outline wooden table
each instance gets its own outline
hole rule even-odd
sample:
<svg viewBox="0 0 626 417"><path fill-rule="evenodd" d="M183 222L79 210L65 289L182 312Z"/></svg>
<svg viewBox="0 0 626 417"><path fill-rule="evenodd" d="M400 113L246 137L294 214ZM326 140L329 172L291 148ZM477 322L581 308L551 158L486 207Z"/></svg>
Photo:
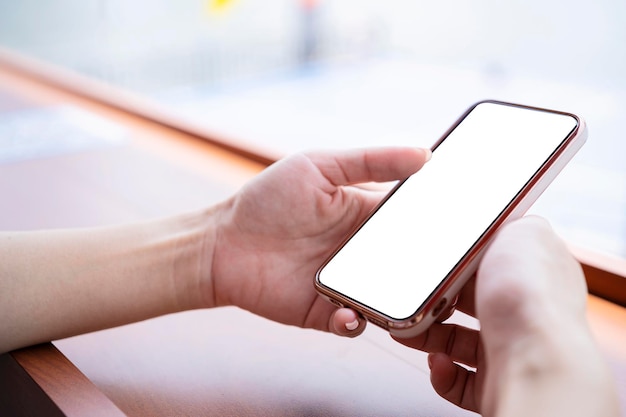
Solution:
<svg viewBox="0 0 626 417"><path fill-rule="evenodd" d="M354 340L276 324L232 307L181 313L20 350L0 356L0 415L101 416L411 416L463 416L473 414L456 408L439 398L430 387L425 355L396 344L381 330L371 325L363 336ZM114 223L165 215L212 204L228 196L263 168L263 164L235 154L190 135L47 84L10 69L0 68L0 109L67 104L92 112L123 127L127 134L122 142L55 156L0 164L0 229L27 229L47 227L72 227ZM626 405L626 309L599 298L589 296L589 318L598 342L616 375L623 401Z"/></svg>

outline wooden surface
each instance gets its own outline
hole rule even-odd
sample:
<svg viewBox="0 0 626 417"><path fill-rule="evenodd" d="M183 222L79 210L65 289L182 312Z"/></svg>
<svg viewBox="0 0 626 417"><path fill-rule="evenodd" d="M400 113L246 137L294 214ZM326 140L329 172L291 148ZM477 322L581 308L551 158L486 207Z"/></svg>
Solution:
<svg viewBox="0 0 626 417"><path fill-rule="evenodd" d="M87 415L170 416L174 415L211 416L455 416L473 415L444 402L430 388L425 355L394 343L383 331L371 325L362 337L352 340L312 331L279 325L233 308L180 313L26 349L0 357L0 386L27 393L20 408L36 404L28 398L36 398L47 415ZM67 102L96 113L125 127L128 134L124 142L94 149L0 165L0 229L83 226L107 224L165 215L214 203L229 195L263 167L259 164L241 158L182 133L34 82L13 72L0 70L0 86L18 108ZM593 296L589 298L589 319L600 346L615 373L623 400L626 404L626 309ZM459 314L457 320L468 322Z"/></svg>
<svg viewBox="0 0 626 417"><path fill-rule="evenodd" d="M0 412L10 410L10 416L28 415L49 416L70 416L87 415L95 417L120 417L124 415L116 405L63 355L50 343L15 351L9 354L0 356L0 368L2 372L0 379Z"/></svg>

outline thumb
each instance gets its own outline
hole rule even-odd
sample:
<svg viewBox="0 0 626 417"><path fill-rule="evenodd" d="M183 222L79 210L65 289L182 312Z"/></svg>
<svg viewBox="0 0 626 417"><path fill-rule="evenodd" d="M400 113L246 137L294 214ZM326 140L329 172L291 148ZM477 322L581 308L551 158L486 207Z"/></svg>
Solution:
<svg viewBox="0 0 626 417"><path fill-rule="evenodd" d="M406 147L385 147L379 148L358 149L340 152L326 153L311 153L307 155L322 174L335 186L346 185L368 182L383 182L404 179L419 170L431 158L431 151L427 149Z"/></svg>

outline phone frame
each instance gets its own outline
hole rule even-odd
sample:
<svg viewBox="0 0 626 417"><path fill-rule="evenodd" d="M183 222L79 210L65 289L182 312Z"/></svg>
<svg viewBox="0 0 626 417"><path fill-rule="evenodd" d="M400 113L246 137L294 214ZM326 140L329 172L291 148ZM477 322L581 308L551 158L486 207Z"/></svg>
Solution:
<svg viewBox="0 0 626 417"><path fill-rule="evenodd" d="M489 103L569 116L576 121L577 125L517 194L453 268L440 282L417 310L409 317L401 320L387 316L328 287L320 282L320 275L326 265L378 210L404 183L406 179L399 182L393 188L356 228L351 231L324 262L315 274L315 289L326 299L339 307L347 307L355 310L367 320L388 331L394 336L405 338L416 336L427 329L441 313L451 306L460 290L474 274L485 250L493 239L498 229L508 222L522 217L587 140L587 129L584 120L580 117L571 113L495 100L484 100L471 105L432 146L431 150L435 153L437 148L463 121L479 104Z"/></svg>

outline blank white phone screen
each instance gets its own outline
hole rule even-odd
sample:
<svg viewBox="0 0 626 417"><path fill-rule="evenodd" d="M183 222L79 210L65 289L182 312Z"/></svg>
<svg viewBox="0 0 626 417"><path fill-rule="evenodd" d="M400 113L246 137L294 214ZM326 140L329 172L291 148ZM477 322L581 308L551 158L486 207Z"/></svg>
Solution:
<svg viewBox="0 0 626 417"><path fill-rule="evenodd" d="M320 283L395 320L412 316L427 298L550 156L577 126L577 119L567 115L486 102L477 105L435 150L431 160L418 172L405 181L395 192L327 264L317 276Z"/></svg>

